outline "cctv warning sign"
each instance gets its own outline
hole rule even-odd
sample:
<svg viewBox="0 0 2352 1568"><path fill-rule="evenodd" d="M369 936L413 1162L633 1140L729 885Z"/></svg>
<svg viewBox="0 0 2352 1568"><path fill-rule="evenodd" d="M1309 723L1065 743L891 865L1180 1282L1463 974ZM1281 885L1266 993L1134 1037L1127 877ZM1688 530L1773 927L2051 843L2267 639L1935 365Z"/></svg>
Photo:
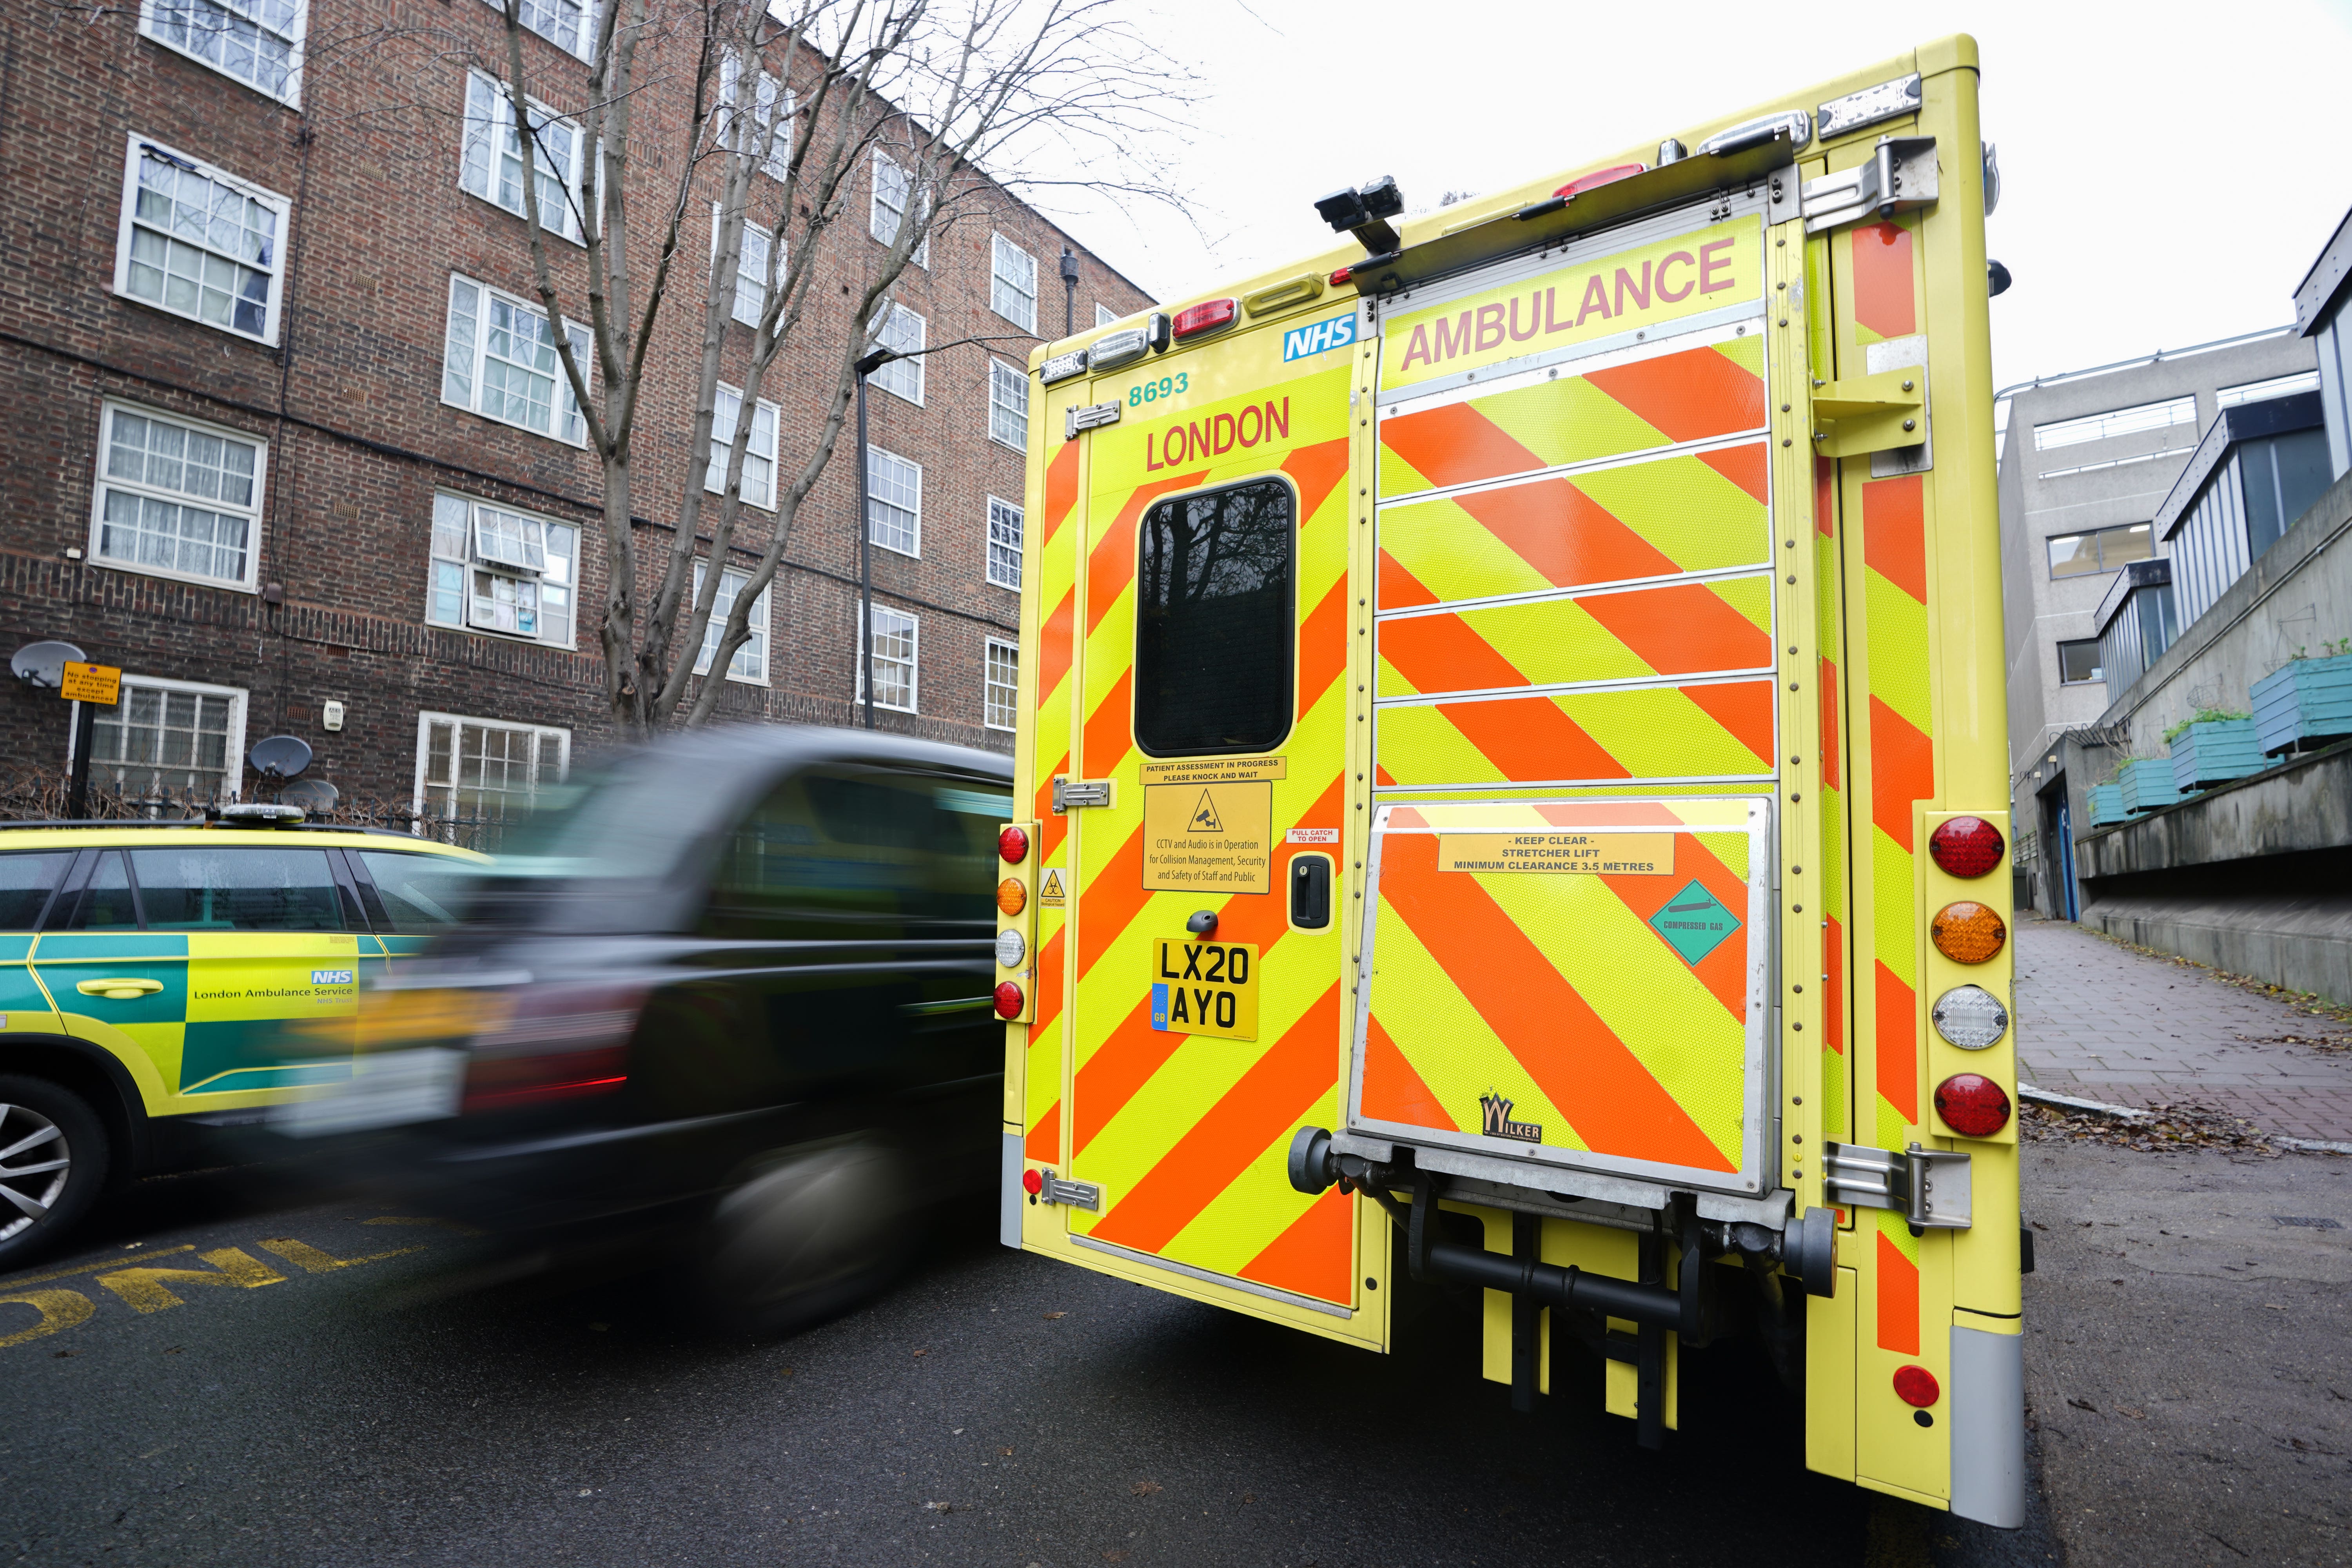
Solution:
<svg viewBox="0 0 2352 1568"><path fill-rule="evenodd" d="M1208 893L1265 893L1271 891L1273 783L1266 781L1202 783L1192 779L1144 786L1143 888L1151 890L1192 890Z"/></svg>

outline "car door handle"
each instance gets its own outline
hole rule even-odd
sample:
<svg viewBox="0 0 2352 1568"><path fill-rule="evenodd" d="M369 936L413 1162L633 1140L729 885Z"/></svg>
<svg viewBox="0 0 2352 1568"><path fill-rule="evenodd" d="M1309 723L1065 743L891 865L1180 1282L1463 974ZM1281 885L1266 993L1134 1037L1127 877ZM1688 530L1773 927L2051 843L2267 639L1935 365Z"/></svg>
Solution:
<svg viewBox="0 0 2352 1568"><path fill-rule="evenodd" d="M114 1000L128 1000L159 993L164 989L162 982L151 978L136 977L117 977L81 981L75 987L81 994L104 997Z"/></svg>

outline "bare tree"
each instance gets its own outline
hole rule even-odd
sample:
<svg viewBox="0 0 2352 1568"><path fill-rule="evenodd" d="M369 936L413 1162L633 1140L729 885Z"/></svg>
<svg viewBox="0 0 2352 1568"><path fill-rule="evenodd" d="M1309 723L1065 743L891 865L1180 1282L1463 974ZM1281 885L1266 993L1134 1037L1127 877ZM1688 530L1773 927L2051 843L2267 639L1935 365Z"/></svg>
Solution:
<svg viewBox="0 0 2352 1568"><path fill-rule="evenodd" d="M530 172L561 170L542 144L552 119L532 103L522 41L524 0L505 0L504 133L516 139L535 289L551 323L583 323L582 344L561 324L550 335L602 468L608 583L600 627L611 713L625 731L641 735L680 718L738 531L747 458L763 379L788 344L811 340L795 363L830 363L832 393L814 437L772 459L775 525L730 608L701 688L682 717L696 725L713 715L730 660L750 637L750 612L782 564L798 514L832 458L866 354L907 267L933 239L1012 195L1066 187L1180 204L1148 156L1160 133L1181 125L1192 83L1126 22L1118 0L596 0L586 109L579 123L592 173L582 190ZM680 250L688 215L708 201L717 207L716 255L700 301L700 362L675 534L656 579L641 562L632 525L649 349L681 269L698 258ZM760 312L714 516L707 516L705 466L717 415L721 350L747 256L756 270ZM868 168L900 205L896 234L883 251L838 244ZM584 310L566 310L547 239L555 228L584 252ZM635 174L636 151L667 135L677 153L666 183ZM843 278L853 306L845 314L812 289L819 276ZM683 121L666 124L657 105L688 103ZM696 583L698 546L706 536L708 566Z"/></svg>

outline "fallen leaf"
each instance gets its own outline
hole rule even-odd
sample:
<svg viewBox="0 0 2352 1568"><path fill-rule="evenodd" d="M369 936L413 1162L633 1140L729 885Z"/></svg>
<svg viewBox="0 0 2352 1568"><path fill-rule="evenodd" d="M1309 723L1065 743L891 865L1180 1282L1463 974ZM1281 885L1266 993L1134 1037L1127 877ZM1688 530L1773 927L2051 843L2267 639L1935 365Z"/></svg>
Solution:
<svg viewBox="0 0 2352 1568"><path fill-rule="evenodd" d="M1044 1317L1046 1321L1057 1320L1067 1315L1066 1311L1056 1311L1045 1312Z"/></svg>
<svg viewBox="0 0 2352 1568"><path fill-rule="evenodd" d="M179 1346L173 1346L168 1348L163 1353L171 1354L183 1353L184 1347Z"/></svg>
<svg viewBox="0 0 2352 1568"><path fill-rule="evenodd" d="M1139 1480L1133 1484L1130 1489L1133 1495L1143 1496L1157 1493L1162 1490L1160 1484L1149 1480Z"/></svg>
<svg viewBox="0 0 2352 1568"><path fill-rule="evenodd" d="M914 1357L922 1357L928 1353L927 1349L918 1348L911 1352Z"/></svg>
<svg viewBox="0 0 2352 1568"><path fill-rule="evenodd" d="M1124 1562L1127 1553L1121 1549L1113 1549L1102 1552L1103 1560L1113 1563Z"/></svg>
<svg viewBox="0 0 2352 1568"><path fill-rule="evenodd" d="M1012 1457L1014 1451L1011 1447L1000 1447L997 1451L1001 1457Z"/></svg>
<svg viewBox="0 0 2352 1568"><path fill-rule="evenodd" d="M2118 1412L2132 1419L2142 1420L2146 1418L2145 1412L2137 1407L2126 1406L2117 1406Z"/></svg>
<svg viewBox="0 0 2352 1568"><path fill-rule="evenodd" d="M1255 1500L1254 1493L1245 1492L1241 1500L1244 1503L1252 1503Z"/></svg>
<svg viewBox="0 0 2352 1568"><path fill-rule="evenodd" d="M2070 1397L2066 1402L2072 1407L2093 1413L2097 1413L2095 1405L2087 1401Z"/></svg>
<svg viewBox="0 0 2352 1568"><path fill-rule="evenodd" d="M943 1514L951 1511L951 1504L946 1501L931 1501L923 1505L927 1510Z"/></svg>
<svg viewBox="0 0 2352 1568"><path fill-rule="evenodd" d="M2269 1310L2285 1311L2289 1310L2286 1306L2277 1303L2264 1302L2263 1306Z"/></svg>

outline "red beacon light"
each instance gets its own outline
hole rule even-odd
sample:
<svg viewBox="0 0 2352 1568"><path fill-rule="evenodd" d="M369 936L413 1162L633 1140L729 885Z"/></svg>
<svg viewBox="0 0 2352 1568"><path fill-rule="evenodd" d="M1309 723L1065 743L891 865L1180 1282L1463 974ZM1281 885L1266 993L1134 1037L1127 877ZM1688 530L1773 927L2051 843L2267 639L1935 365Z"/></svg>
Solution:
<svg viewBox="0 0 2352 1568"><path fill-rule="evenodd" d="M1010 864L1017 865L1026 858L1030 847L1029 836L1022 827L1008 826L1001 830L997 841L998 851L1002 859Z"/></svg>
<svg viewBox="0 0 2352 1568"><path fill-rule="evenodd" d="M1334 287L1345 286L1352 280L1353 273L1353 266L1344 266L1330 272L1328 279L1329 284Z"/></svg>
<svg viewBox="0 0 2352 1568"><path fill-rule="evenodd" d="M1954 816L1938 825L1929 837L1929 854L1935 864L1948 874L1963 879L1978 878L1992 870L2000 862L2006 849L2000 829L1979 816Z"/></svg>
<svg viewBox="0 0 2352 1568"><path fill-rule="evenodd" d="M1557 189L1553 194L1557 198L1570 199L1584 192L1646 172L1646 165L1639 162L1629 164L1615 166L1582 175Z"/></svg>
<svg viewBox="0 0 2352 1568"><path fill-rule="evenodd" d="M1179 340L1231 325L1237 315L1237 300L1228 298L1196 304L1174 313L1171 336Z"/></svg>
<svg viewBox="0 0 2352 1568"><path fill-rule="evenodd" d="M996 985L993 995L994 1010L1000 1017L1009 1020L1016 1017L1025 1005L1025 996L1020 985L1010 980Z"/></svg>
<svg viewBox="0 0 2352 1568"><path fill-rule="evenodd" d="M2010 1098L1999 1084L1979 1073L1959 1073L1947 1079L1936 1088L1933 1098L1937 1112L1948 1126L1964 1136L1989 1137L1998 1134L2007 1124L2012 1112Z"/></svg>

